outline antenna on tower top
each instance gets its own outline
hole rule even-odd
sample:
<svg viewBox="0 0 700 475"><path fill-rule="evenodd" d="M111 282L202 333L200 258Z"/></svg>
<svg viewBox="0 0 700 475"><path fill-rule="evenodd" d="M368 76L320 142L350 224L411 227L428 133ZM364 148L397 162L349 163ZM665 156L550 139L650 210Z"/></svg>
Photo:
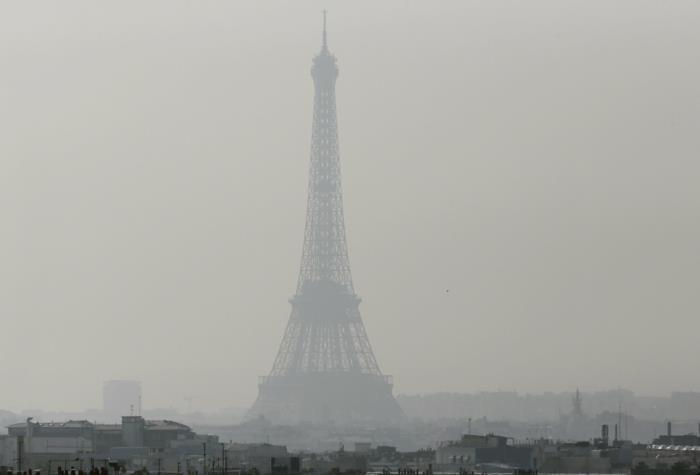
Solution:
<svg viewBox="0 0 700 475"><path fill-rule="evenodd" d="M327 42L326 23L326 19L327 11L323 9L323 38L322 36L323 44L323 50L327 49Z"/></svg>

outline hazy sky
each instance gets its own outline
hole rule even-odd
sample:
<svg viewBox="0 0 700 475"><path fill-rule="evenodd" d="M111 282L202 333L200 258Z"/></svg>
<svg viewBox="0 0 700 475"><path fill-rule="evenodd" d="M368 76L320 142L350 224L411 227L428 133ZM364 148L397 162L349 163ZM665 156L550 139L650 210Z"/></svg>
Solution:
<svg viewBox="0 0 700 475"><path fill-rule="evenodd" d="M305 210L313 88L308 69L320 45L321 9L328 8L329 46L339 60L338 107L350 258L365 324L383 372L394 375L396 393L506 389L533 391L627 387L645 395L700 388L697 374L700 297L700 3L693 1L324 1L3 2L0 8L0 386L0 408L80 409L100 406L102 381L130 377L144 381L144 407L186 407L185 396L199 409L249 405L257 394L257 376L269 372L288 317L300 259Z"/></svg>

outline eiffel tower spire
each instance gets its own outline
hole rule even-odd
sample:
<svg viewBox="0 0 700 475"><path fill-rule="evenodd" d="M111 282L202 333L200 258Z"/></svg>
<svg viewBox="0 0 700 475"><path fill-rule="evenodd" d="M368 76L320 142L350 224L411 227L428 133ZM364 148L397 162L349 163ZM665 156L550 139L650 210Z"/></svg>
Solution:
<svg viewBox="0 0 700 475"><path fill-rule="evenodd" d="M311 70L314 86L314 102L306 221L301 262L296 293L290 300L292 310L282 341L269 376L261 380L259 397L248 415L264 414L268 417L275 413L296 414L297 419L314 418L318 404L330 405L334 417L341 419L351 415L370 418L396 418L402 413L391 393L392 386L389 377L382 375L365 330L359 311L360 298L355 294L349 263L345 229L336 108L335 85L338 74L337 61L327 47L326 16L325 11L321 51L314 57Z"/></svg>
<svg viewBox="0 0 700 475"><path fill-rule="evenodd" d="M314 58L311 70L315 88L306 223L300 273L298 281L297 293L302 293L304 286L323 281L333 282L345 287L348 292L353 293L351 276L346 243L338 139L335 94L335 84L338 74L336 58L328 51L324 12L323 44L320 53Z"/></svg>
<svg viewBox="0 0 700 475"><path fill-rule="evenodd" d="M271 374L276 375L298 372L339 371L354 371L379 375L381 374L363 325L358 308L360 301L354 292L348 255L344 219L340 161L339 154L335 94L335 84L338 74L336 59L327 49L324 11L324 30L322 51L314 58L311 72L315 88L306 221L303 249L296 295L291 299L292 313Z"/></svg>

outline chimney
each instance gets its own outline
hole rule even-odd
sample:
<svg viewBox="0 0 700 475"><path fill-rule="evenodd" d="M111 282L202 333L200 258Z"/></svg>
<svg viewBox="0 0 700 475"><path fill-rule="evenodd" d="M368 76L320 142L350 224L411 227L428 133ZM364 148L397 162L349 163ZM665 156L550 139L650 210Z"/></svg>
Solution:
<svg viewBox="0 0 700 475"><path fill-rule="evenodd" d="M669 420L667 423L667 434L670 438L672 435L672 424Z"/></svg>

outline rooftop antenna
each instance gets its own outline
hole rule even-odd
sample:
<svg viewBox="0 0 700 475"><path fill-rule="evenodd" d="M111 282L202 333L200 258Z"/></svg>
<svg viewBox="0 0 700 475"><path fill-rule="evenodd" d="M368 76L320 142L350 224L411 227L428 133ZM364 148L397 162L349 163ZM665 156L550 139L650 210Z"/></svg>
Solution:
<svg viewBox="0 0 700 475"><path fill-rule="evenodd" d="M327 50L327 38L326 25L326 21L327 11L323 9L323 34L322 38L323 50Z"/></svg>

